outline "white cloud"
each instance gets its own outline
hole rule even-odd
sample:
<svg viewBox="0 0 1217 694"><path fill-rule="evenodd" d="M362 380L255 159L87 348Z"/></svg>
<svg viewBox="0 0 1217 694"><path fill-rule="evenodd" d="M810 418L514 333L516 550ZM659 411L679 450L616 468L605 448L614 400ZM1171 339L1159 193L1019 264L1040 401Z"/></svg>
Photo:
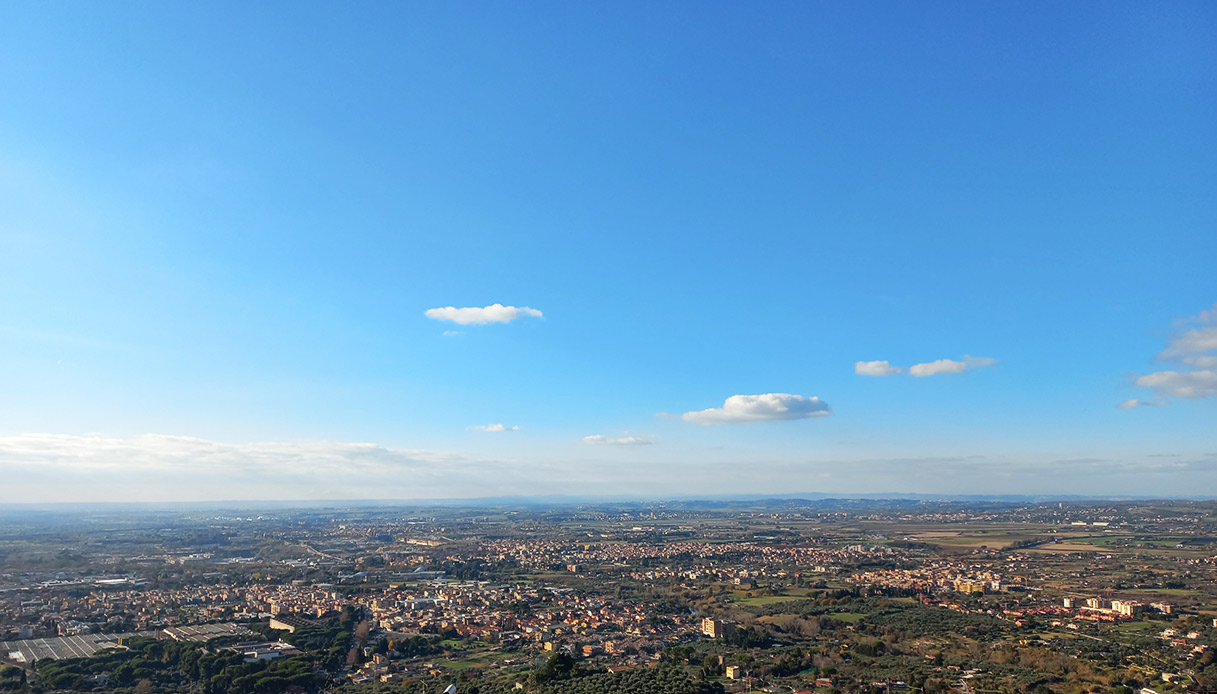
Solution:
<svg viewBox="0 0 1217 694"><path fill-rule="evenodd" d="M916 364L908 368L907 372L915 377L925 377L943 373L960 373L972 369L990 366L997 363L996 359L985 357L973 357L966 354L961 360L942 359L931 362ZM860 375L873 376L886 376L906 372L905 367L895 366L885 361L860 361L855 363L855 373Z"/></svg>
<svg viewBox="0 0 1217 694"><path fill-rule="evenodd" d="M468 427L468 430L486 432L498 432L519 431L519 426L512 426L508 427L501 423L495 423L497 424L479 425L472 425Z"/></svg>
<svg viewBox="0 0 1217 694"><path fill-rule="evenodd" d="M1161 407L1164 403L1160 401L1147 401L1136 399L1129 399L1119 404L1117 407L1121 409L1134 409L1146 407Z"/></svg>
<svg viewBox="0 0 1217 694"><path fill-rule="evenodd" d="M604 435L591 435L583 437L582 442L586 444L595 445L631 446L646 445L654 443L653 437L647 436L638 436L626 435L618 437L612 437Z"/></svg>
<svg viewBox="0 0 1217 694"><path fill-rule="evenodd" d="M968 368L966 363L962 361L956 361L949 359L941 359L932 362L916 364L909 368L909 373L915 377L924 377L942 373L962 373Z"/></svg>
<svg viewBox="0 0 1217 694"><path fill-rule="evenodd" d="M817 398L784 393L769 393L754 395L734 395L727 398L722 407L684 413L681 418L686 421L692 422L705 426L734 423L793 420L828 416L832 414L829 404Z"/></svg>
<svg viewBox="0 0 1217 694"><path fill-rule="evenodd" d="M1150 388L1160 397L1191 399L1198 399L1217 396L1217 354L1212 354L1217 348L1217 326L1204 326L1217 321L1217 303L1194 316L1189 316L1175 322L1176 325L1198 324L1202 325L1172 335L1167 347L1156 356L1160 359L1184 364L1198 370L1188 371L1161 371L1137 377L1135 385Z"/></svg>
<svg viewBox="0 0 1217 694"><path fill-rule="evenodd" d="M1167 371L1158 372L1138 377L1135 385L1152 388L1159 396L1189 399L1196 399L1217 396L1217 371L1207 370L1187 372Z"/></svg>
<svg viewBox="0 0 1217 694"><path fill-rule="evenodd" d="M1159 354L1157 358L1165 360L1200 354L1208 351L1217 350L1217 326L1188 330L1172 338L1167 348Z"/></svg>
<svg viewBox="0 0 1217 694"><path fill-rule="evenodd" d="M855 373L859 375L872 376L884 376L901 373L904 371L903 367L890 365L888 361L884 360L880 361L858 361L855 365Z"/></svg>
<svg viewBox="0 0 1217 694"><path fill-rule="evenodd" d="M463 331L453 330L449 330L442 333L442 337L455 337L464 334Z"/></svg>
<svg viewBox="0 0 1217 694"><path fill-rule="evenodd" d="M1182 358L1181 361L1191 366L1203 369L1212 369L1217 368L1217 355L1201 355L1199 356L1191 356Z"/></svg>
<svg viewBox="0 0 1217 694"><path fill-rule="evenodd" d="M1195 323L1204 324L1217 323L1217 303L1216 301L1210 309L1203 310L1195 316L1189 316L1177 322L1181 323Z"/></svg>
<svg viewBox="0 0 1217 694"><path fill-rule="evenodd" d="M506 306L497 303L484 307L465 307L459 308L451 306L428 309L425 313L426 317L436 320L448 321L463 325L497 323L507 323L522 317L542 317L542 311L527 307Z"/></svg>
<svg viewBox="0 0 1217 694"><path fill-rule="evenodd" d="M926 363L916 364L909 368L909 373L915 377L923 377L935 375L941 373L961 373L967 370L990 366L997 363L996 359L984 357L973 357L966 354L961 361L942 359Z"/></svg>

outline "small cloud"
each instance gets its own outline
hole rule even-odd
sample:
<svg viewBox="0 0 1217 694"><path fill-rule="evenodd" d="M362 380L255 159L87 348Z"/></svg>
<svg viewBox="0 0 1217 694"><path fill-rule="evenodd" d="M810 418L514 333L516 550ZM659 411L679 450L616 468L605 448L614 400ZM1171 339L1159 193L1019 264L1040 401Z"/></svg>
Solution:
<svg viewBox="0 0 1217 694"><path fill-rule="evenodd" d="M723 407L683 413L681 419L704 426L713 426L721 424L769 421L782 421L831 416L832 412L830 405L818 398L784 393L769 393L754 395L734 395L726 398Z"/></svg>
<svg viewBox="0 0 1217 694"><path fill-rule="evenodd" d="M1217 326L1188 330L1172 338L1166 349L1159 353L1158 359L1167 360L1201 354L1208 351L1217 350Z"/></svg>
<svg viewBox="0 0 1217 694"><path fill-rule="evenodd" d="M520 430L518 426L512 426L508 427L500 423L495 424L481 425L470 425L467 430L485 432L501 432L516 431Z"/></svg>
<svg viewBox="0 0 1217 694"><path fill-rule="evenodd" d="M961 361L942 359L926 363L916 364L909 368L909 373L915 377L925 377L943 373L960 373L972 369L991 366L997 363L996 359L984 357L973 357L966 354Z"/></svg>
<svg viewBox="0 0 1217 694"><path fill-rule="evenodd" d="M1138 377L1135 385L1151 388L1158 396L1188 399L1196 399L1217 396L1217 371L1207 370L1187 372L1167 371L1158 372Z"/></svg>
<svg viewBox="0 0 1217 694"><path fill-rule="evenodd" d="M464 334L463 331L450 330L442 332L442 337L453 337L458 336Z"/></svg>
<svg viewBox="0 0 1217 694"><path fill-rule="evenodd" d="M1175 321L1176 325L1189 324L1210 324L1217 323L1217 302L1215 302L1211 308L1200 311L1200 313L1194 316L1188 316Z"/></svg>
<svg viewBox="0 0 1217 694"><path fill-rule="evenodd" d="M931 362L916 364L909 368L909 373L915 377L924 377L942 373L960 373L966 370L967 366L964 362L947 359L942 359Z"/></svg>
<svg viewBox="0 0 1217 694"><path fill-rule="evenodd" d="M646 445L654 444L654 438L650 436L637 436L627 435L619 437L612 437L604 435L590 435L582 438L583 444L596 445L631 446Z"/></svg>
<svg viewBox="0 0 1217 694"><path fill-rule="evenodd" d="M974 357L970 355L965 355L963 359L968 369L987 367L997 364L997 360L993 358L983 357Z"/></svg>
<svg viewBox="0 0 1217 694"><path fill-rule="evenodd" d="M1160 401L1147 401L1136 399L1129 399L1117 405L1118 408L1123 409L1134 409L1146 407L1159 407L1166 404Z"/></svg>
<svg viewBox="0 0 1217 694"><path fill-rule="evenodd" d="M425 310L425 316L435 320L448 321L463 325L498 323L507 323L522 317L533 317L540 318L544 314L539 310L528 307L505 306L498 303L483 307L465 307L459 308L450 306Z"/></svg>
<svg viewBox="0 0 1217 694"><path fill-rule="evenodd" d="M859 375L872 376L885 376L902 373L904 371L903 367L890 365L888 361L884 360L880 361L858 361L855 365L855 373Z"/></svg>

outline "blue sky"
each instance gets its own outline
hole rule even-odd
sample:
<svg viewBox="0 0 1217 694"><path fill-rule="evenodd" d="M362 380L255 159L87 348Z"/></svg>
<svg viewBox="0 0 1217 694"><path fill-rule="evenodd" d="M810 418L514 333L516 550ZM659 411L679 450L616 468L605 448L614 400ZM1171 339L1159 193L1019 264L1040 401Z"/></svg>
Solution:
<svg viewBox="0 0 1217 694"><path fill-rule="evenodd" d="M485 496L508 494L806 492L1193 494L1217 484L1217 314L1217 216L1217 7L1209 3L546 3L186 4L8 3L0 11L0 466L9 474L0 501ZM498 305L540 311L507 322L465 325L426 316L428 309ZM948 372L913 377L910 367L942 361Z"/></svg>

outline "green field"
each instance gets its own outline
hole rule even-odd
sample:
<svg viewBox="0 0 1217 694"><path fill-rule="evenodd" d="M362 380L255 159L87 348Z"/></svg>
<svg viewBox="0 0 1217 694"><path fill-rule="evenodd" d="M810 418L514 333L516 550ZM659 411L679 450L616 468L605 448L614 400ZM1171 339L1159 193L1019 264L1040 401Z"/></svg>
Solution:
<svg viewBox="0 0 1217 694"><path fill-rule="evenodd" d="M1115 628L1119 631L1124 632L1129 632L1156 631L1161 629L1165 626L1161 623L1149 622L1134 622L1117 625Z"/></svg>
<svg viewBox="0 0 1217 694"><path fill-rule="evenodd" d="M1071 542L1089 544L1097 546L1109 547L1112 545L1117 544L1128 539L1126 536L1093 536L1091 537L1081 537L1068 539Z"/></svg>

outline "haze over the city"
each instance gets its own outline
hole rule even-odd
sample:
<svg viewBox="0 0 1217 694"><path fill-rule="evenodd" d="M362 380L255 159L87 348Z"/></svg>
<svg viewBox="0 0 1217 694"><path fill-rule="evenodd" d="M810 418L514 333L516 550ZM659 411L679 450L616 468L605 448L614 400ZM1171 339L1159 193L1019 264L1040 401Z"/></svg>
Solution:
<svg viewBox="0 0 1217 694"><path fill-rule="evenodd" d="M313 499L416 499L559 495L645 497L742 494L1014 494L1211 497L1217 486L1217 5L1210 3L547 3L208 4L71 2L0 7L0 503Z"/></svg>

